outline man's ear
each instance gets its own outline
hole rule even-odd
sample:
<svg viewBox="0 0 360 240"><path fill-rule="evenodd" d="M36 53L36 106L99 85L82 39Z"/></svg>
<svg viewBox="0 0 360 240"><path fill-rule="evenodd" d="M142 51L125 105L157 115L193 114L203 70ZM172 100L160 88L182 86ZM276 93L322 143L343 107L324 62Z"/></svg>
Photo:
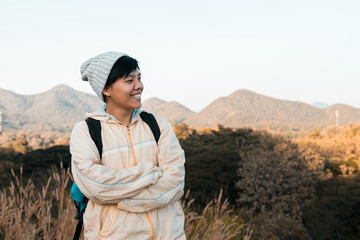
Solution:
<svg viewBox="0 0 360 240"><path fill-rule="evenodd" d="M102 92L104 96L110 97L111 95L109 87L105 87L107 88L104 88Z"/></svg>

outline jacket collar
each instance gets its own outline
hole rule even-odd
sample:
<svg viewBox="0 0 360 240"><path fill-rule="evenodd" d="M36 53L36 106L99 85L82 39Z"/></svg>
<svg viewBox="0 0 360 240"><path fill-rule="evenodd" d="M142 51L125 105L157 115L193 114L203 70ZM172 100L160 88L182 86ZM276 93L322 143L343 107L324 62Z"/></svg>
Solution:
<svg viewBox="0 0 360 240"><path fill-rule="evenodd" d="M91 117L92 118L102 121L114 121L123 124L122 122L121 122L112 115L108 113L105 112L106 108L106 104L105 104L101 106L97 109L97 110L91 113L86 113L85 118L86 119ZM133 109L132 112L131 122L130 125L136 121L139 117L140 113L144 110L138 109Z"/></svg>

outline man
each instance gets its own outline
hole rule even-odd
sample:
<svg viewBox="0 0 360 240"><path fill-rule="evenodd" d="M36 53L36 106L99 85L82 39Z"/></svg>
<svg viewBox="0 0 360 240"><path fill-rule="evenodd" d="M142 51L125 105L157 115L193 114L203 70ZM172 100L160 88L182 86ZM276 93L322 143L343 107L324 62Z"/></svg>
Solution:
<svg viewBox="0 0 360 240"><path fill-rule="evenodd" d="M70 149L72 156L72 173L76 184L84 195L89 199L84 216L84 239L186 239L184 232L184 214L179 201L183 194L185 170L184 168L185 156L169 122L163 117L154 115L160 130L160 137L157 143L149 126L140 118L141 96L144 86L141 80L141 75L137 60L118 52L108 52L99 55L85 62L81 67L81 76L84 81L88 81L99 98L107 103L94 112L86 114L86 118L93 118L100 121L103 147L101 160L97 147L90 136L86 121L81 121L75 125L71 134Z"/></svg>

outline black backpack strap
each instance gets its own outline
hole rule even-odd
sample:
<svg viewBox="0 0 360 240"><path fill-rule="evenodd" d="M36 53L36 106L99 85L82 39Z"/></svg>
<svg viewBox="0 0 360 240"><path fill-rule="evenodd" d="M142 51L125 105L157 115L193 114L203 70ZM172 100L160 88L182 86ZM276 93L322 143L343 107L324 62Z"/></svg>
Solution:
<svg viewBox="0 0 360 240"><path fill-rule="evenodd" d="M148 113L144 111L140 113L140 116L145 123L149 126L154 136L156 143L157 145L160 137L160 131L159 126L155 118L151 113Z"/></svg>
<svg viewBox="0 0 360 240"><path fill-rule="evenodd" d="M73 239L73 240L77 240L81 237L80 236L83 224L83 218L82 215L78 222L75 232Z"/></svg>
<svg viewBox="0 0 360 240"><path fill-rule="evenodd" d="M100 157L100 161L102 158L102 153L103 149L101 133L101 125L100 121L92 118L89 118L85 120L88 126L90 135L96 146L98 150ZM79 220L77 225L73 239L74 240L78 240L80 237L81 232L83 224L83 215L84 211L80 212Z"/></svg>
<svg viewBox="0 0 360 240"><path fill-rule="evenodd" d="M103 149L101 131L101 125L100 121L92 118L85 119L88 126L90 135L96 146L98 150L100 157L100 161L102 158L102 153Z"/></svg>

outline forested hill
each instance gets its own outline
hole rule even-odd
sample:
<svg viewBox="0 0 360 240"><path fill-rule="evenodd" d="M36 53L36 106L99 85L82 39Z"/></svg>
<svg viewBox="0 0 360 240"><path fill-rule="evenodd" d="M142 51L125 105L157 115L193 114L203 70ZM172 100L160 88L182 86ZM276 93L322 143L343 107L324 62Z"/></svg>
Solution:
<svg viewBox="0 0 360 240"><path fill-rule="evenodd" d="M68 132L76 122L81 121L84 117L85 113L95 111L103 102L99 100L97 96L90 94L78 91L66 85L62 84L55 87L46 92L34 95L20 95L10 91L0 89L0 111L3 112L3 127L4 131L41 131L48 130ZM157 98L152 98L143 102L143 109L166 117L173 124L180 123L193 114L195 113L177 102L167 102Z"/></svg>
<svg viewBox="0 0 360 240"><path fill-rule="evenodd" d="M174 101L168 102L165 101L155 97L147 100L143 102L142 106L142 110L143 109L149 112L159 114L157 115L165 116L172 124L181 123L196 113L192 111L179 103Z"/></svg>
<svg viewBox="0 0 360 240"><path fill-rule="evenodd" d="M5 90L0 90L0 108L3 113L3 129L6 130L69 130L78 121L83 119L85 112L94 110L100 106L101 102L96 96L77 91L65 85L60 85L43 93L32 95L21 95Z"/></svg>
<svg viewBox="0 0 360 240"><path fill-rule="evenodd" d="M282 100L262 95L246 90L238 90L228 96L219 98L215 100L200 112L189 117L186 121L190 126L197 127L212 127L218 124L234 128L241 127L264 128L281 132L295 130L311 130L317 128L322 129L336 124L335 111L339 112L339 124L344 125L350 123L360 123L360 109L342 104L337 104L324 109L319 108L305 103L294 101Z"/></svg>
<svg viewBox="0 0 360 240"><path fill-rule="evenodd" d="M339 112L339 124L360 123L360 109L342 104L333 105L326 108L319 108L305 103L283 100L265 96L246 90L238 90L228 96L218 98L198 113L192 111L181 104L173 101L167 102L158 98L153 98L143 101L143 109L165 117L173 124L186 123L192 127L215 127L219 124L232 128L242 127L263 128L280 132L322 129L336 124L335 112ZM60 85L43 93L32 95L20 95L10 91L0 89L0 109L3 113L3 131L16 131L20 130L27 131L43 131L48 130L69 132L72 126L78 121L82 120L85 113L96 110L102 103L95 95L77 91L65 85Z"/></svg>

